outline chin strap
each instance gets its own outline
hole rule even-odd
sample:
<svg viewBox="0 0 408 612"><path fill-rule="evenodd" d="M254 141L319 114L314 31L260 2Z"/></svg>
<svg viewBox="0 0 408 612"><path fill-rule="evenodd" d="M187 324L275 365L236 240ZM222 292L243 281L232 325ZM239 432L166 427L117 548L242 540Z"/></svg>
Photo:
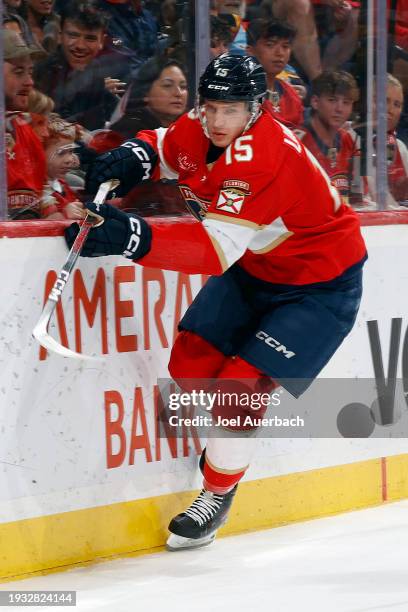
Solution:
<svg viewBox="0 0 408 612"><path fill-rule="evenodd" d="M251 115L249 120L243 131L244 134L253 124L254 124L261 114L262 110L262 103L258 101L252 101L254 102L250 102L250 111Z"/></svg>
<svg viewBox="0 0 408 612"><path fill-rule="evenodd" d="M195 108L195 112L198 117L206 137L209 138L209 136L207 124L207 120L204 112L203 111L203 104L199 96L196 97Z"/></svg>

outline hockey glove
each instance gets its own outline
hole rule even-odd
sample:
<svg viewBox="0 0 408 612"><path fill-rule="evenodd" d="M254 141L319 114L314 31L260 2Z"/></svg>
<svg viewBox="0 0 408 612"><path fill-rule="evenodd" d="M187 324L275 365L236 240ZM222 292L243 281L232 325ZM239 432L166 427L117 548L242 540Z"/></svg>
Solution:
<svg viewBox="0 0 408 612"><path fill-rule="evenodd" d="M85 205L89 210L104 218L103 224L91 229L88 237L81 251L81 256L88 257L94 257L110 255L121 255L135 261L150 252L152 232L150 227L144 219L136 215L125 213L110 205L104 204L100 205L90 202ZM65 237L68 246L70 249L79 231L79 226L75 222L65 230Z"/></svg>
<svg viewBox="0 0 408 612"><path fill-rule="evenodd" d="M153 170L158 158L157 154L149 144L139 139L133 139L124 143L120 146L114 149L97 157L90 167L87 174L86 181L86 192L90 194L96 194L100 184L110 179L120 179L120 187L115 190L115 196L120 197L125 195L136 185L150 178Z"/></svg>

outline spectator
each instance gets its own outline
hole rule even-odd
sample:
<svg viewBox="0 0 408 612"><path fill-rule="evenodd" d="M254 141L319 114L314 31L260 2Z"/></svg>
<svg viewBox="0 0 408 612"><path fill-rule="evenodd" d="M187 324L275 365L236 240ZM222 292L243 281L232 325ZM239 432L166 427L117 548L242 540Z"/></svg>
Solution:
<svg viewBox="0 0 408 612"><path fill-rule="evenodd" d="M36 87L53 99L55 103L55 109L63 118L73 123L79 123L91 130L103 127L108 120L117 103L117 98L106 89L105 81L96 58L103 45L106 23L105 17L92 5L84 3L76 4L69 4L61 18L62 23L61 44L58 49L45 60L36 65L34 74Z"/></svg>
<svg viewBox="0 0 408 612"><path fill-rule="evenodd" d="M86 214L84 207L70 187L66 179L67 173L79 166L79 160L75 153L77 133L75 126L62 120L55 114L48 123L49 135L44 144L47 158L47 181L45 185L41 202L41 217L49 219L74 219L78 220L84 218Z"/></svg>
<svg viewBox="0 0 408 612"><path fill-rule="evenodd" d="M98 6L108 17L107 33L108 37L107 48L121 54L123 58L122 66L126 66L126 71L115 74L116 78L127 80L129 70L132 77L136 76L138 70L144 62L156 53L158 45L158 23L151 13L143 8L141 0L98 0Z"/></svg>
<svg viewBox="0 0 408 612"><path fill-rule="evenodd" d="M254 20L249 24L247 32L248 40L248 52L256 57L263 67L267 75L268 97L264 106L272 115L289 127L293 128L300 126L303 122L303 104L298 94L292 85L276 77L283 71L289 60L293 42L296 32L291 25L276 20L259 18Z"/></svg>
<svg viewBox="0 0 408 612"><path fill-rule="evenodd" d="M130 97L125 114L119 121L111 126L113 130L127 137L134 137L140 129L155 129L159 127L167 127L186 111L188 91L186 74L181 64L174 60L170 60L164 57L157 57L149 60L140 70L137 78L133 81Z"/></svg>
<svg viewBox="0 0 408 612"><path fill-rule="evenodd" d="M23 11L23 15L36 41L48 52L54 52L59 44L60 18L53 10L53 4L52 0L26 0Z"/></svg>
<svg viewBox="0 0 408 612"><path fill-rule="evenodd" d="M406 146L401 140L396 137L396 131L401 115L404 103L404 98L402 85L399 80L389 73L387 76L387 157L388 191L386 200L387 208L392 209L399 209L401 205L408 206L408 151ZM365 190L368 194L368 198L372 201L376 199L376 180L374 171L374 176L365 177Z"/></svg>
<svg viewBox="0 0 408 612"><path fill-rule="evenodd" d="M358 91L356 81L352 75L343 71L325 71L312 82L311 97L312 114L310 118L305 124L302 130L296 132L299 137L324 169L344 200L349 201L352 172L353 157L357 154L358 149L356 139L343 127L350 117L353 109L353 103L358 99Z"/></svg>
<svg viewBox="0 0 408 612"><path fill-rule="evenodd" d="M392 75L389 74L387 78L387 145L389 161L388 170L388 182L390 194L397 203L408 206L408 150L406 145L401 140L396 137L396 131L401 115L404 103L404 97L403 88L401 82Z"/></svg>
<svg viewBox="0 0 408 612"><path fill-rule="evenodd" d="M125 138L134 137L139 130L167 127L186 111L188 91L187 86L187 77L182 64L174 60L163 57L156 57L147 61L132 84L132 90L134 94L130 99L125 116L111 127L114 133L121 133ZM185 209L178 187L170 181L156 182L147 182L134 188L118 205L127 210L137 209L140 215L178 215L184 213ZM94 147L95 138L88 146Z"/></svg>
<svg viewBox="0 0 408 612"><path fill-rule="evenodd" d="M214 0L213 5L212 14L219 17L230 29L232 41L230 47L230 51L236 54L244 55L246 51L247 41L247 37L246 32L248 23L245 19L246 9L246 4L245 0Z"/></svg>
<svg viewBox="0 0 408 612"><path fill-rule="evenodd" d="M394 198L395 202L408 206L408 150L405 144L396 136L396 132L404 104L404 94L401 82L392 75L390 73L387 78L387 127L388 171L388 184L390 191L390 195Z"/></svg>
<svg viewBox="0 0 408 612"><path fill-rule="evenodd" d="M213 58L228 51L232 40L232 33L230 27L221 19L215 15L211 15L210 20L210 31L211 35L210 46L210 51Z"/></svg>
<svg viewBox="0 0 408 612"><path fill-rule="evenodd" d="M392 75L388 73L386 94L387 106L387 162L388 190L386 196L386 205L388 209L400 209L401 205L408 206L408 151L406 145L397 137L396 132L404 104L403 88L401 82ZM363 196L357 204L366 208L377 209L376 200L377 196L376 189L376 171L374 162L370 176L361 177L360 183ZM357 148L360 148L360 137L355 132ZM374 134L374 155L376 150L376 138ZM376 105L374 100L373 106L374 114Z"/></svg>
<svg viewBox="0 0 408 612"><path fill-rule="evenodd" d="M33 61L39 54L38 48L29 48L18 33L5 29L3 33L4 59L4 80L6 115L6 130L8 203L9 217L15 219L40 218L39 200L46 177L46 168L44 151L40 141L30 124L30 117L27 112L29 103L29 95L33 88L32 72L33 68Z"/></svg>

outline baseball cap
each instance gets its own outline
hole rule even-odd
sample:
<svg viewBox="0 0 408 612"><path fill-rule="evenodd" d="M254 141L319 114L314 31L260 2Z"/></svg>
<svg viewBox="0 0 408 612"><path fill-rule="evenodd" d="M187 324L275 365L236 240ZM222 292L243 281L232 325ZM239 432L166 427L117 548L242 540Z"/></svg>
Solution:
<svg viewBox="0 0 408 612"><path fill-rule="evenodd" d="M21 35L14 31L3 28L3 47L4 61L12 60L30 56L34 60L42 58L47 54L45 52L41 47L32 45L31 47L25 42Z"/></svg>

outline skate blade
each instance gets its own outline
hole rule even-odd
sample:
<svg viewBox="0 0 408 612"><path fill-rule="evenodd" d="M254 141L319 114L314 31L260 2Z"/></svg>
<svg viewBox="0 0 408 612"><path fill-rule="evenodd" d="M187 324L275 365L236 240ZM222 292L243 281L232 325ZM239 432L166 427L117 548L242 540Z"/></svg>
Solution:
<svg viewBox="0 0 408 612"><path fill-rule="evenodd" d="M203 547L208 545L212 543L215 539L216 533L213 533L202 538L196 539L188 538L172 534L171 533L166 543L166 549L171 552L182 550L189 550Z"/></svg>

